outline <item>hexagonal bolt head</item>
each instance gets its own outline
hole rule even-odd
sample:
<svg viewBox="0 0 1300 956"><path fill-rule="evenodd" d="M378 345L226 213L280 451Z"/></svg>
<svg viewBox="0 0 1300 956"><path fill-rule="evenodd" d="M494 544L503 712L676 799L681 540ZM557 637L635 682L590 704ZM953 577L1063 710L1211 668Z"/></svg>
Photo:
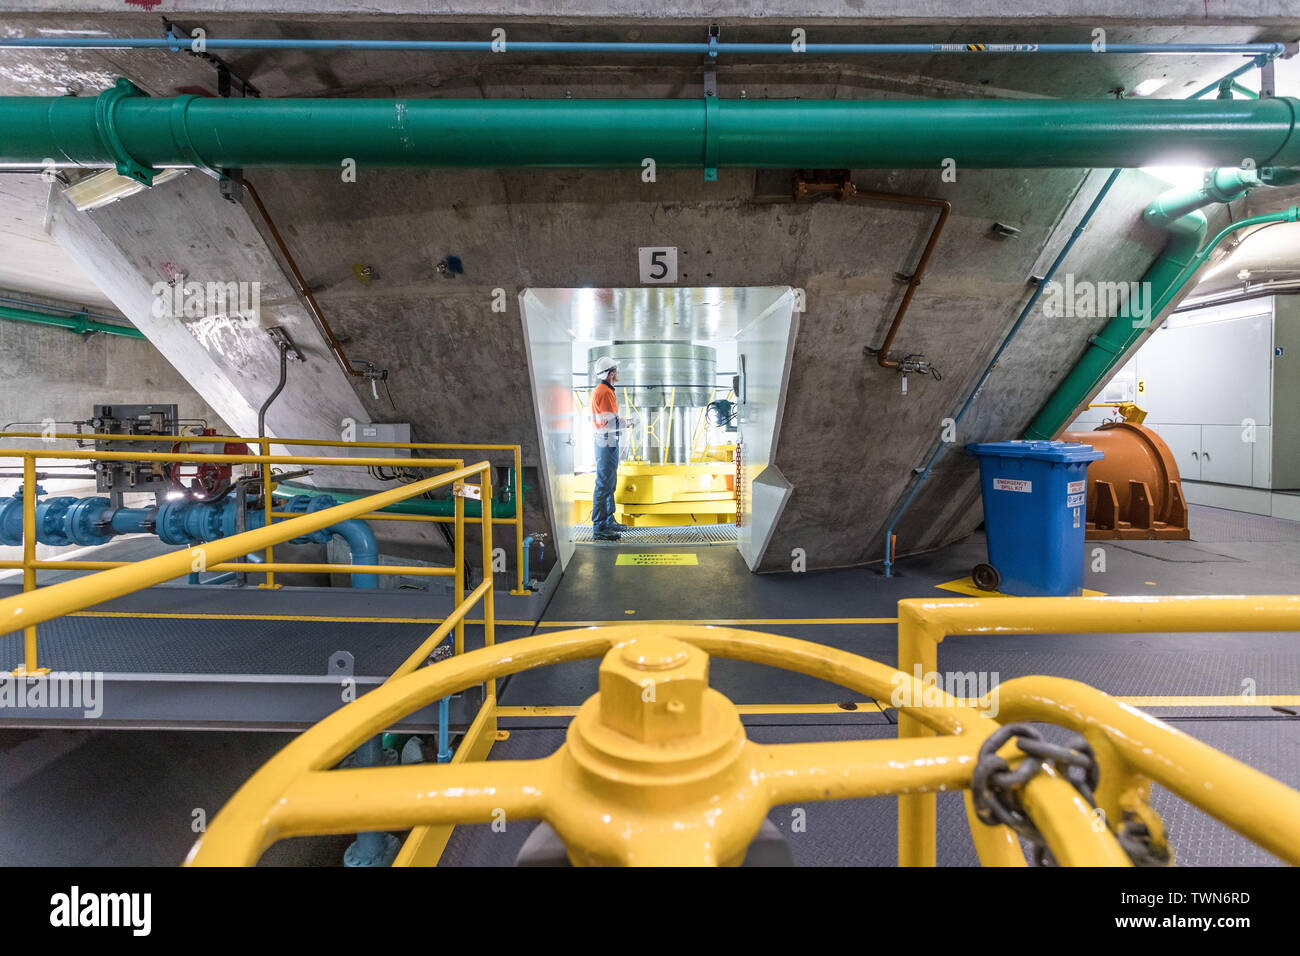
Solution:
<svg viewBox="0 0 1300 956"><path fill-rule="evenodd" d="M654 744L701 733L704 694L708 687L708 655L697 648L669 637L651 636L634 638L611 649L604 658L599 670L600 714L605 725L643 743Z"/></svg>

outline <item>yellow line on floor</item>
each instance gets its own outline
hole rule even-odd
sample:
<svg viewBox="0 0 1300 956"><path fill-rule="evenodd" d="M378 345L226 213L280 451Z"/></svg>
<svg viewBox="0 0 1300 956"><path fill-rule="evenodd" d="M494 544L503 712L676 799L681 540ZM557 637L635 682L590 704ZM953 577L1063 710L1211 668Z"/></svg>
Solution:
<svg viewBox="0 0 1300 956"><path fill-rule="evenodd" d="M769 704L737 705L737 711L743 715L802 715L868 713L881 713L881 707L875 701L855 701L852 709L847 709L840 704ZM541 716L573 717L578 713L579 707L571 705L523 705L519 706L498 706L497 717L518 717Z"/></svg>
<svg viewBox="0 0 1300 956"><path fill-rule="evenodd" d="M88 617L174 619L250 620L358 623L441 624L445 618L418 618L266 614L167 612L136 612L80 611L65 616ZM536 623L529 621L495 620L497 626L533 627ZM466 619L466 624L483 624L483 619Z"/></svg>
<svg viewBox="0 0 1300 956"><path fill-rule="evenodd" d="M627 624L650 625L737 626L760 625L809 625L832 624L897 624L898 617L851 618L793 618L771 619L705 619L645 620L629 617L619 620L557 621L543 621L536 624L540 628L571 628Z"/></svg>
<svg viewBox="0 0 1300 956"><path fill-rule="evenodd" d="M1300 706L1300 695L1259 695L1249 700L1236 696L1155 696L1121 697L1116 699L1132 706L1143 707L1179 707ZM741 715L813 715L881 712L884 708L877 701L854 701L856 710L848 710L840 704L761 704L735 705ZM498 717L519 717L542 716L571 717L578 713L579 705L519 705L497 707ZM980 706L977 699L958 700L966 706Z"/></svg>
<svg viewBox="0 0 1300 956"><path fill-rule="evenodd" d="M1245 698L1240 695L1228 695L1224 696L1153 696L1123 697L1117 698L1125 703L1138 707L1178 707L1182 706L1201 707L1250 707L1254 706L1273 707L1277 706L1290 707L1300 706L1300 695L1256 695L1252 698Z"/></svg>

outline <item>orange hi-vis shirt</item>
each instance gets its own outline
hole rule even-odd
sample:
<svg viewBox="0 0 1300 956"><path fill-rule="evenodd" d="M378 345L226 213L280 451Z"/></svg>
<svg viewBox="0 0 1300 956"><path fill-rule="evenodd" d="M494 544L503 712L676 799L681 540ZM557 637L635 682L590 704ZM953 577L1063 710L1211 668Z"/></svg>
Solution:
<svg viewBox="0 0 1300 956"><path fill-rule="evenodd" d="M615 430L617 425L618 404L615 390L607 383L603 381L598 384L593 394L591 406L593 415L592 420L597 433L608 432Z"/></svg>

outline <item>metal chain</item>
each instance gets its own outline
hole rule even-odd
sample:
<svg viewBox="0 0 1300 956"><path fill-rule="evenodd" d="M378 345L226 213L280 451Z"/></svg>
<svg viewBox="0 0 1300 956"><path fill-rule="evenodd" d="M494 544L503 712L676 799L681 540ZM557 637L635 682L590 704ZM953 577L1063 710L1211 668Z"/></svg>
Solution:
<svg viewBox="0 0 1300 956"><path fill-rule="evenodd" d="M1172 865L1173 860L1168 844L1156 848L1148 825L1131 813L1127 813L1117 836L1118 841L1136 867L1163 867Z"/></svg>
<svg viewBox="0 0 1300 956"><path fill-rule="evenodd" d="M1090 805L1095 806L1094 794L1099 778L1100 769L1092 749L1084 738L1074 734L1069 745L1057 745L1044 740L1040 732L1026 724L1009 724L1001 727L988 737L981 747L972 779L972 795L978 818L987 825L1006 825L1033 845L1035 864L1041 866L1056 866L1055 861L1041 833L1025 811L1020 796L1023 787L1048 763L1077 789ZM998 753L998 749L1014 738L1026 757L1013 769Z"/></svg>

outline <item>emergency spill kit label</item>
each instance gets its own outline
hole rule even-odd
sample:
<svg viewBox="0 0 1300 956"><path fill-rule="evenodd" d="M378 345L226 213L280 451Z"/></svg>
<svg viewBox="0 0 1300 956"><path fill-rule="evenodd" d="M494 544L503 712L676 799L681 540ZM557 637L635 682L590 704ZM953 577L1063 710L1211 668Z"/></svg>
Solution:
<svg viewBox="0 0 1300 956"><path fill-rule="evenodd" d="M1066 508L1077 508L1085 506L1086 494L1086 481L1079 480L1067 483L1067 499ZM1075 527L1078 527L1077 518L1077 514Z"/></svg>
<svg viewBox="0 0 1300 956"><path fill-rule="evenodd" d="M698 565L697 555L693 553L669 553L667 554L621 554L617 556L616 565L645 566L669 566Z"/></svg>
<svg viewBox="0 0 1300 956"><path fill-rule="evenodd" d="M1032 493L1032 482L1028 480L995 478L993 484L995 490L1028 493Z"/></svg>

